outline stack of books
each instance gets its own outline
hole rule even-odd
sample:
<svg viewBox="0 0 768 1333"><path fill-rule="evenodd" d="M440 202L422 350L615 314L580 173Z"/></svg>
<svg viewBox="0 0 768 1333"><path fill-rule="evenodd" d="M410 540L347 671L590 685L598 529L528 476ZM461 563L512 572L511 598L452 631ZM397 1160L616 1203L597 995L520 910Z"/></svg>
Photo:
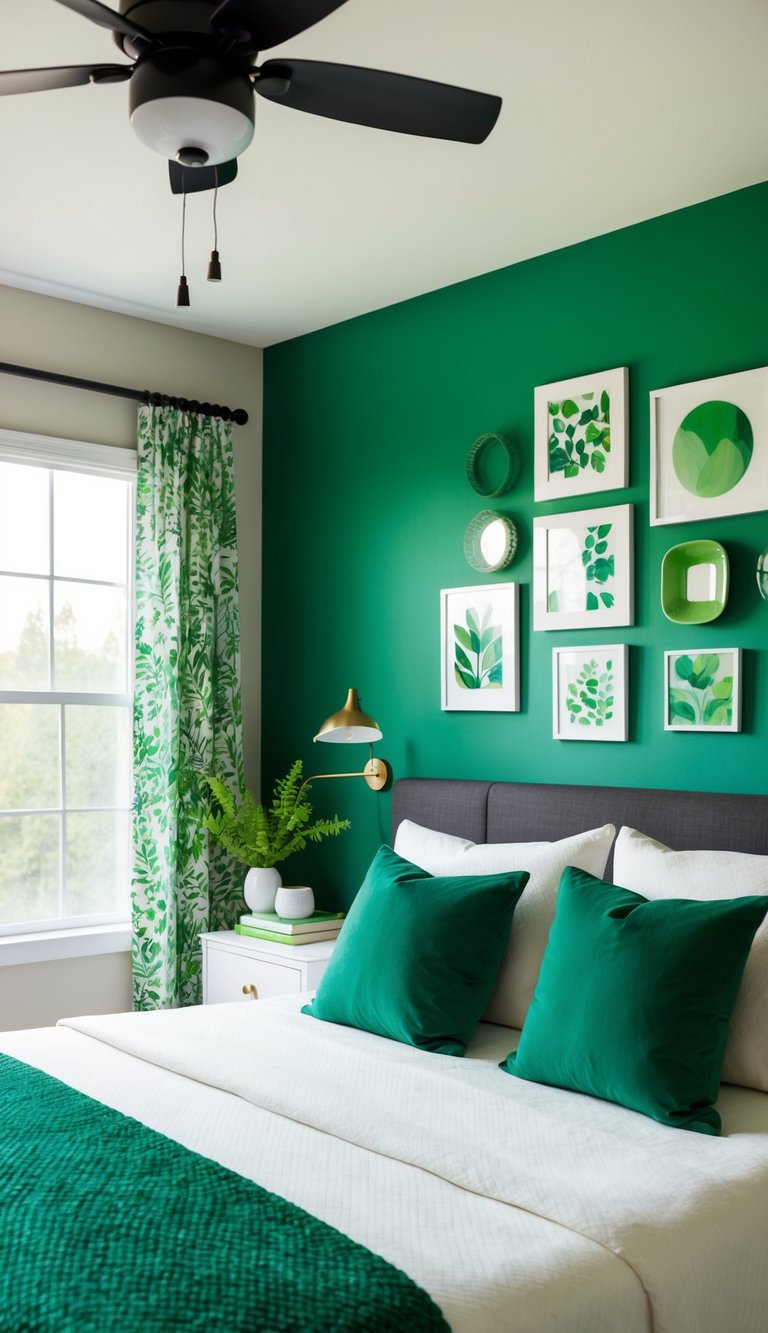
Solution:
<svg viewBox="0 0 768 1333"><path fill-rule="evenodd" d="M310 917L297 919L282 918L273 912L243 914L235 927L236 934L289 945L300 945L336 939L341 929L345 913L315 911Z"/></svg>

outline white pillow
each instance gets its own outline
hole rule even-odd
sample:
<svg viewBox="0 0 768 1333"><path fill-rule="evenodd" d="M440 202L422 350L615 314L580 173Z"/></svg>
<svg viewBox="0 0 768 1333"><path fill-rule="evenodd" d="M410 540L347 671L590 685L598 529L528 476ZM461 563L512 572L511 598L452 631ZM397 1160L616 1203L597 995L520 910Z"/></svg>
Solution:
<svg viewBox="0 0 768 1333"><path fill-rule="evenodd" d="M768 895L768 856L718 850L674 851L633 829L622 827L617 840L614 858L614 882L647 898L717 900L752 895ZM747 962L730 1025L728 1042L721 1074L721 1080L768 1092L768 921L764 921L757 931Z"/></svg>
<svg viewBox="0 0 768 1333"><path fill-rule="evenodd" d="M471 841L431 829L406 819L401 822L397 830L394 843L394 850L400 856L432 874L459 873L461 872L446 872L442 868L451 858L477 846ZM437 870L431 869L434 864L441 868Z"/></svg>
<svg viewBox="0 0 768 1333"><path fill-rule="evenodd" d="M561 874L568 864L602 878L616 830L612 824L554 842L475 844L464 839L440 833L406 820L397 829L394 850L401 856L436 876L497 874L507 871L528 870L530 878L515 910L509 943L488 1008L483 1016L486 1021L517 1028L522 1027L536 984L555 911Z"/></svg>

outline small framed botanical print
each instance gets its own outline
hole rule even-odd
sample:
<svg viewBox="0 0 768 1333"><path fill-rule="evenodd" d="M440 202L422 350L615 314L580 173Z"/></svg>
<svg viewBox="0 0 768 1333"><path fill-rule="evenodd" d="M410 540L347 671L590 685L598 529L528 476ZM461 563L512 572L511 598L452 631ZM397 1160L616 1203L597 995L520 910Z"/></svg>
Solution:
<svg viewBox="0 0 768 1333"><path fill-rule="evenodd" d="M633 580L632 505L621 505L534 518L534 630L567 629L631 625L633 620Z"/></svg>
<svg viewBox="0 0 768 1333"><path fill-rule="evenodd" d="M655 390L650 395L651 435L651 466L650 525L687 522L752 512L768 508L768 367Z"/></svg>
<svg viewBox="0 0 768 1333"><path fill-rule="evenodd" d="M706 732L738 732L741 728L741 650L737 648L711 648L703 650L669 651L665 652L665 676L664 689L665 711L664 730Z"/></svg>
<svg viewBox="0 0 768 1333"><path fill-rule="evenodd" d="M496 583L441 590L441 706L443 710L480 711L519 711L519 682L518 583Z"/></svg>
<svg viewBox="0 0 768 1333"><path fill-rule="evenodd" d="M603 372L541 386L534 390L534 476L536 501L566 499L592 493L622 488L628 485L627 408L628 370L623 367Z"/></svg>
<svg viewBox="0 0 768 1333"><path fill-rule="evenodd" d="M627 646L622 644L553 649L553 736L557 740L627 741L626 679L627 675Z"/></svg>

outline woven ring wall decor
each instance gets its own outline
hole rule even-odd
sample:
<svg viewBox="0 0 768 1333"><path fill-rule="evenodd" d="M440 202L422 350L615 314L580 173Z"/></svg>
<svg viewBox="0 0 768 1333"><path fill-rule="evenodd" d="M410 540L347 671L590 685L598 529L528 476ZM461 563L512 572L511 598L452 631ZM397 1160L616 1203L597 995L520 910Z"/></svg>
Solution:
<svg viewBox="0 0 768 1333"><path fill-rule="evenodd" d="M513 443L498 433L489 432L478 437L470 447L466 462L466 474L468 482L479 495L488 498L493 498L504 494L514 486L519 473L519 457ZM501 449L506 457L506 473L500 484L495 487L484 477L483 472L489 453L496 449Z"/></svg>
<svg viewBox="0 0 768 1333"><path fill-rule="evenodd" d="M508 517L491 510L482 510L473 517L466 529L464 537L464 554L467 561L474 570L481 573L495 572L505 568L513 561L517 550L519 537L516 524Z"/></svg>

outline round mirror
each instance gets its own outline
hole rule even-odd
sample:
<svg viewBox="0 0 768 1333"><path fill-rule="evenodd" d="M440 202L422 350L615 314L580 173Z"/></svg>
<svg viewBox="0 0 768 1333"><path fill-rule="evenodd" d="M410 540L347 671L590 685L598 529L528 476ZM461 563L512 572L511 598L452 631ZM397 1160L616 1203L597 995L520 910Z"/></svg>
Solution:
<svg viewBox="0 0 768 1333"><path fill-rule="evenodd" d="M768 602L768 548L765 548L758 558L756 575L758 587L762 598Z"/></svg>
<svg viewBox="0 0 768 1333"><path fill-rule="evenodd" d="M466 529L464 540L464 551L466 559L472 568L481 573L495 572L504 568L511 563L516 553L518 542L518 534L516 526L512 520L494 511L484 510L475 515Z"/></svg>

